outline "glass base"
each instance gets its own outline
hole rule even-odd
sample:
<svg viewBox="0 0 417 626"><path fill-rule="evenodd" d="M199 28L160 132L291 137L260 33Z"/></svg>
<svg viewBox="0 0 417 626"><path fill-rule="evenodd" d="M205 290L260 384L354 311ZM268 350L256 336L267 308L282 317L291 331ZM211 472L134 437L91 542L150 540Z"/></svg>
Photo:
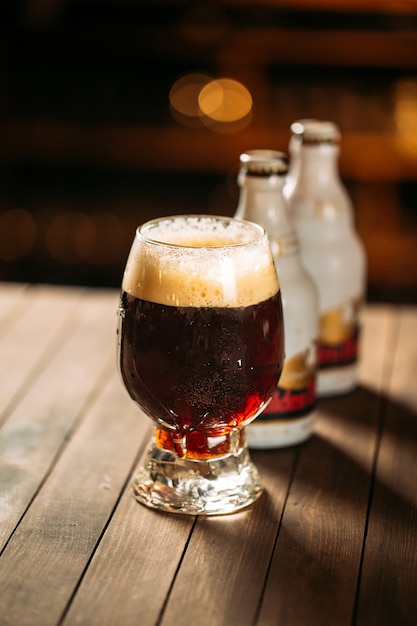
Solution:
<svg viewBox="0 0 417 626"><path fill-rule="evenodd" d="M161 449L153 441L147 453L146 462L132 482L133 496L141 503L151 508L169 512L196 515L212 515L229 514L248 506L260 496L263 490L257 470L251 459L246 445L233 454L205 461L178 458L173 452Z"/></svg>

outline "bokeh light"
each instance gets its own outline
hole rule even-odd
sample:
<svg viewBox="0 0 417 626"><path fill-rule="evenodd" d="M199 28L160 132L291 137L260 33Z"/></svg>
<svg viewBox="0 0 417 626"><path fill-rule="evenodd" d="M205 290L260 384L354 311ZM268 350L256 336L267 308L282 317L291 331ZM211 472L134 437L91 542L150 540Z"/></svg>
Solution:
<svg viewBox="0 0 417 626"><path fill-rule="evenodd" d="M170 103L173 108L184 115L192 117L199 117L201 114L198 98L201 91L212 79L204 74L189 74L178 79L171 88L169 95Z"/></svg>
<svg viewBox="0 0 417 626"><path fill-rule="evenodd" d="M236 132L246 126L251 118L253 103L251 94L243 84L236 80L228 78L222 78L215 80L204 74L187 74L176 81L170 90L169 99L173 117L182 124L194 127L204 125L216 132Z"/></svg>
<svg viewBox="0 0 417 626"><path fill-rule="evenodd" d="M397 132L397 144L399 149L404 156L413 160L417 160L417 79L413 78L399 81L396 85L395 95L396 99L395 106L395 121Z"/></svg>
<svg viewBox="0 0 417 626"><path fill-rule="evenodd" d="M11 262L16 261L27 255L33 247L37 236L37 227L34 219L28 211L20 209L12 209L6 211L0 215L0 258L5 261Z"/></svg>
<svg viewBox="0 0 417 626"><path fill-rule="evenodd" d="M45 242L49 255L56 261L62 264L69 265L80 263L86 263L97 266L109 266L118 261L129 245L131 236L121 218L114 213L100 212L89 215L80 211L61 211L51 220L46 231Z"/></svg>
<svg viewBox="0 0 417 626"><path fill-rule="evenodd" d="M90 217L83 212L73 211L62 211L55 216L51 221L46 231L45 238L46 247L50 256L56 261L63 264L68 265L79 263L81 259L79 252L79 244L80 238L91 240L94 236L94 225Z"/></svg>
<svg viewBox="0 0 417 626"><path fill-rule="evenodd" d="M198 100L202 113L217 122L235 122L247 116L252 108L252 98L246 87L239 82L233 79L223 78L224 79L214 80L207 84L200 92Z"/></svg>
<svg viewBox="0 0 417 626"><path fill-rule="evenodd" d="M77 251L81 259L93 265L102 266L107 266L117 262L122 257L130 242L131 234L127 229L120 217L115 214L103 212L92 215L92 228L77 230L75 243Z"/></svg>

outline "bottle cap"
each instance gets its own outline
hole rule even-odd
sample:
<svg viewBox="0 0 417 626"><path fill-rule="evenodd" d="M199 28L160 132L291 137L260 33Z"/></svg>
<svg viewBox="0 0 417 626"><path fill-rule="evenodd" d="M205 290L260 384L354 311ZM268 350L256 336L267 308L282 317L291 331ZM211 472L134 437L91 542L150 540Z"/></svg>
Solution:
<svg viewBox="0 0 417 626"><path fill-rule="evenodd" d="M288 160L286 154L279 151L267 149L256 149L254 150L250 150L240 155L241 171L247 174L257 176L268 176L272 174L279 175L286 175L288 170Z"/></svg>
<svg viewBox="0 0 417 626"><path fill-rule="evenodd" d="M311 144L316 143L323 143L336 144L340 142L341 136L340 130L336 124L330 121L325 121L314 119L302 119L294 122L291 126L291 132L293 137L298 139L302 143L307 143Z"/></svg>

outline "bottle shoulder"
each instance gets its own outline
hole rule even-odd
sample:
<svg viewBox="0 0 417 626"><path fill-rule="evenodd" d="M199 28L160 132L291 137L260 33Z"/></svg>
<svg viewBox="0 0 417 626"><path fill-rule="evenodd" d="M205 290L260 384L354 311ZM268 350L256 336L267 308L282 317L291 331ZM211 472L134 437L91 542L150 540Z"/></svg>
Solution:
<svg viewBox="0 0 417 626"><path fill-rule="evenodd" d="M353 217L349 216L344 216L333 220L313 219L295 219L295 227L300 247L302 251L309 249L321 251L327 250L326 254L332 251L337 255L363 254L363 244L354 226Z"/></svg>
<svg viewBox="0 0 417 626"><path fill-rule="evenodd" d="M314 306L318 299L316 286L312 276L305 266L299 253L285 257L274 258L279 280L284 296L288 296L291 299L295 298L304 300L310 302Z"/></svg>
<svg viewBox="0 0 417 626"><path fill-rule="evenodd" d="M264 228L268 236L274 255L279 256L291 253L294 249L298 251L298 246L297 237L294 225L291 219L288 206L282 195L278 196L274 194L266 194L262 196L250 197L243 195L239 203L234 218L248 220L257 223Z"/></svg>
<svg viewBox="0 0 417 626"><path fill-rule="evenodd" d="M310 274L305 270L299 258L289 257L276 259L277 272L280 285L285 331L285 341L287 357L297 353L316 340L318 333L319 294L314 281Z"/></svg>
<svg viewBox="0 0 417 626"><path fill-rule="evenodd" d="M366 289L367 262L363 246L358 236L353 238L325 241L317 239L301 240L301 255L303 263L310 273L314 280L319 294L320 310L330 309L351 298L362 298Z"/></svg>
<svg viewBox="0 0 417 626"><path fill-rule="evenodd" d="M351 200L346 190L342 189L323 189L319 190L305 189L299 189L295 188L288 196L288 206L291 219L298 220L312 219L323 221L334 221L340 219L353 219L353 208Z"/></svg>

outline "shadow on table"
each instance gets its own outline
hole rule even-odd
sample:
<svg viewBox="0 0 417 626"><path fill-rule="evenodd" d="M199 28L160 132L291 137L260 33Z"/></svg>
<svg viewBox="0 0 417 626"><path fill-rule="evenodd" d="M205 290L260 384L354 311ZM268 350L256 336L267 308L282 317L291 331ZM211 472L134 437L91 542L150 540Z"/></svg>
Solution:
<svg viewBox="0 0 417 626"><path fill-rule="evenodd" d="M360 617L360 623L390 624L395 623L408 624L417 609L415 589L417 564L417 416L414 411L387 397L382 397L361 386L351 395L319 402L317 424L314 436L306 443L294 449L294 472L266 585L261 615L296 623L352 624ZM252 455L262 474L271 471L278 458L287 451L256 452ZM275 480L281 480L278 472Z"/></svg>

